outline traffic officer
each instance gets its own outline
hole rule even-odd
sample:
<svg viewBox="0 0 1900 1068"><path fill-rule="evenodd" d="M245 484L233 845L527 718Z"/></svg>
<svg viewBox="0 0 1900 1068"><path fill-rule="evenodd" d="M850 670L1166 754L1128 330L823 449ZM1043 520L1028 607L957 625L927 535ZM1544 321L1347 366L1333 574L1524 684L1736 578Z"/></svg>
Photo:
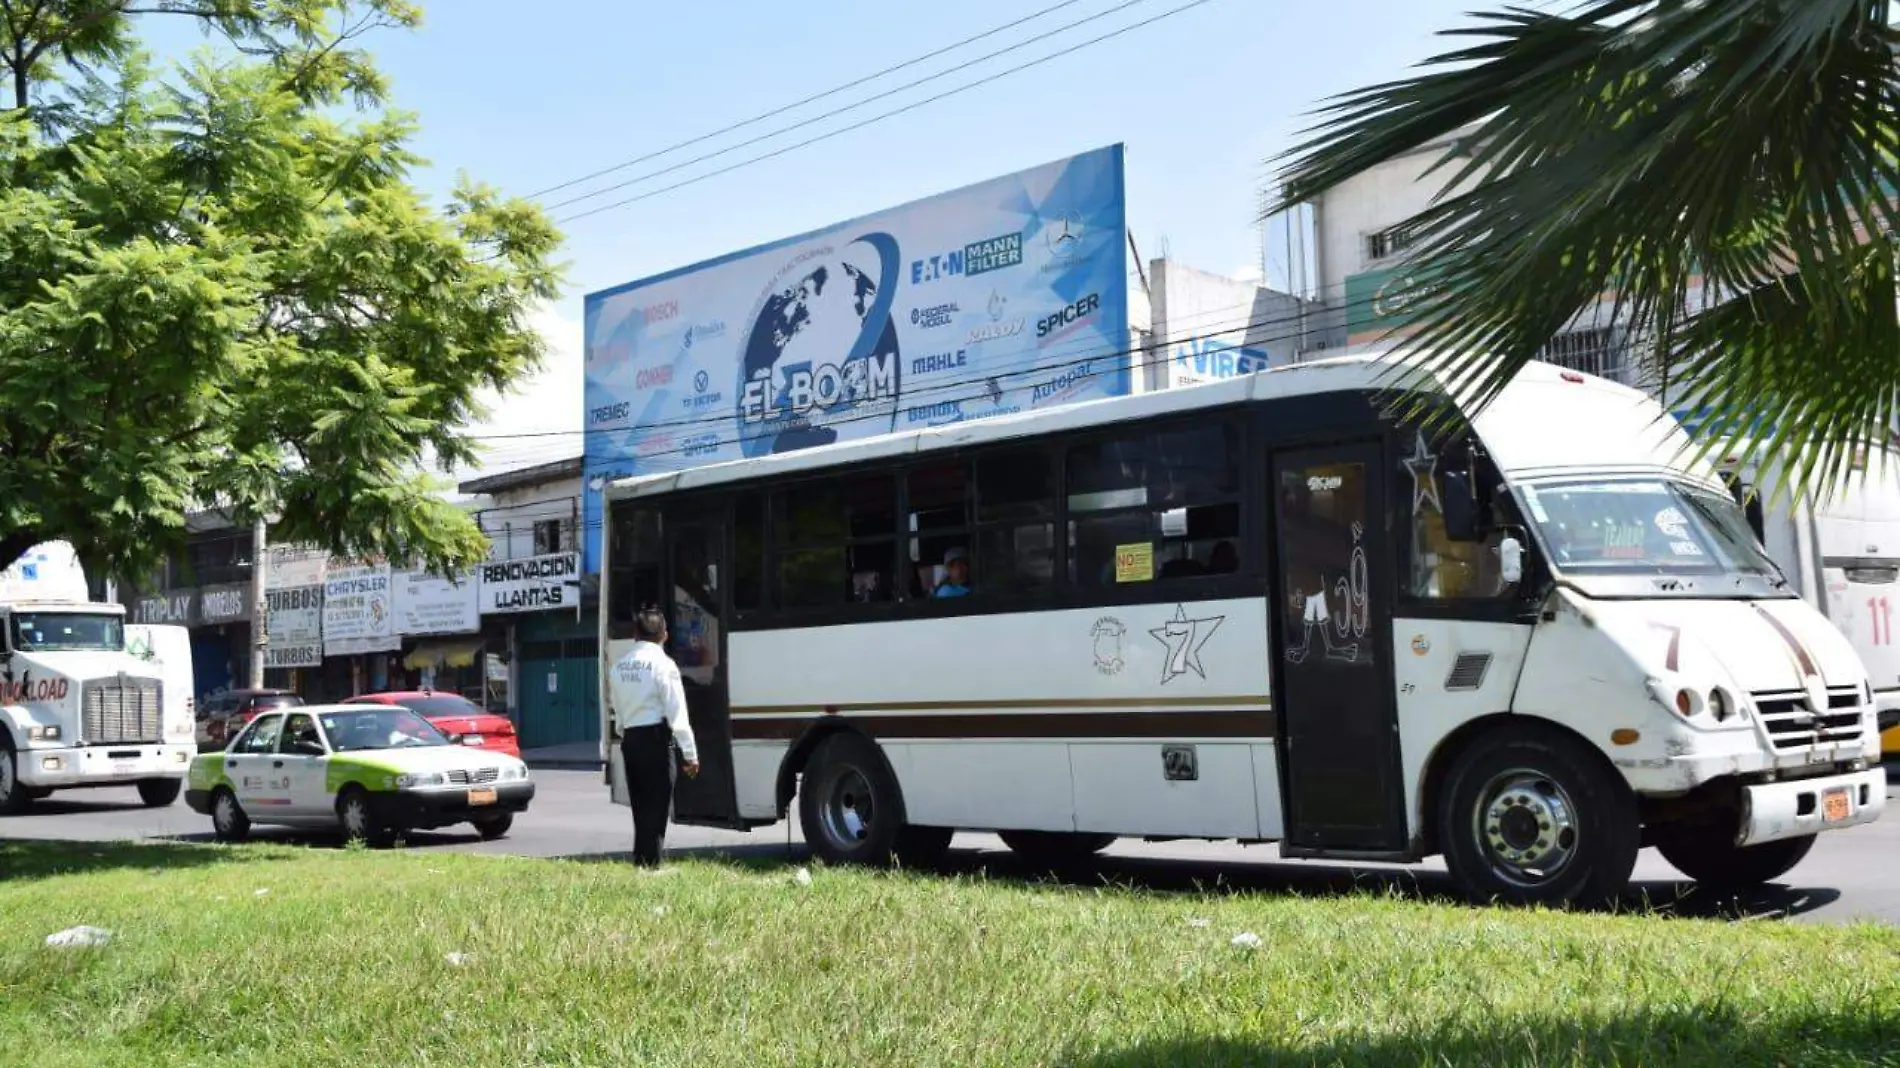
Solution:
<svg viewBox="0 0 1900 1068"><path fill-rule="evenodd" d="M635 643L633 650L612 667L609 691L614 721L620 733L620 743L634 825L634 863L643 866L658 866L670 815L676 772L673 749L676 744L687 776L696 777L700 768L679 670L663 648L668 638L666 620L657 609L639 611L634 621Z"/></svg>

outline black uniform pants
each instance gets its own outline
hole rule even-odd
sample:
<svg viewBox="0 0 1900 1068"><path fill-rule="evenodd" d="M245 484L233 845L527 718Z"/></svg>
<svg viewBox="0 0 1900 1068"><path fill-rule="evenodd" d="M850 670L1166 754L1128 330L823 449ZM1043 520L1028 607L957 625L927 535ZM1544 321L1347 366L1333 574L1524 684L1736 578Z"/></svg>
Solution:
<svg viewBox="0 0 1900 1068"><path fill-rule="evenodd" d="M634 826L634 864L655 867L660 862L666 830L670 820L676 771L670 730L664 723L629 729L622 734L621 748Z"/></svg>

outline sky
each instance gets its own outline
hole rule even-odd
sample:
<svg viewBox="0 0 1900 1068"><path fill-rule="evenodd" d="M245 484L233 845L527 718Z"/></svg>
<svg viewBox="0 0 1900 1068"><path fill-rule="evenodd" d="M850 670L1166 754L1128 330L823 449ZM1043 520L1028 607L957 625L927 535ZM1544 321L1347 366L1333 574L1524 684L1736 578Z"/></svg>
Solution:
<svg viewBox="0 0 1900 1068"><path fill-rule="evenodd" d="M1016 74L1005 69L1181 7L1191 0L1078 0L1011 30L753 126L538 199L547 203L643 176L937 73L947 76L816 124L555 212L557 219L694 177L965 84L968 91L769 160L566 224L567 292L534 318L551 346L549 364L474 431L488 440L490 470L578 453L581 410L581 307L584 294L1117 142L1126 144L1129 223L1143 261L1164 254L1205 270L1240 275L1259 272L1262 241L1255 220L1275 157L1296 145L1324 97L1406 74L1408 67L1455 44L1432 36L1499 0L1213 0ZM459 173L524 196L715 131L1048 8L1058 0L791 4L744 0L662 4L646 0L433 0L418 31L380 33L366 41L392 82L394 104L419 116L418 150L432 165L414 178L425 190L445 194ZM1269 281L1284 273L1284 254L1276 248L1267 267ZM550 433L552 437L501 439L492 435ZM986 63L980 56L1031 41Z"/></svg>

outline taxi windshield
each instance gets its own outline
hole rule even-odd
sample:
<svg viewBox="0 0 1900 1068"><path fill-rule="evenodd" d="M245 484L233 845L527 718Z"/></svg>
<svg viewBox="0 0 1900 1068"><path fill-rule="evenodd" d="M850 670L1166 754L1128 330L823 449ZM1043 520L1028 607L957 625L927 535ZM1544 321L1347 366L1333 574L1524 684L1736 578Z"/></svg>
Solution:
<svg viewBox="0 0 1900 1068"><path fill-rule="evenodd" d="M1760 547L1739 508L1731 498L1706 489L1670 481L1644 480L1542 483L1523 487L1525 503L1549 550L1552 563L1560 569L1592 574L1715 574L1760 576L1778 581L1779 573Z"/></svg>
<svg viewBox="0 0 1900 1068"><path fill-rule="evenodd" d="M324 713L320 719L335 752L349 752L451 745L448 738L420 715L404 708L383 708L358 711Z"/></svg>

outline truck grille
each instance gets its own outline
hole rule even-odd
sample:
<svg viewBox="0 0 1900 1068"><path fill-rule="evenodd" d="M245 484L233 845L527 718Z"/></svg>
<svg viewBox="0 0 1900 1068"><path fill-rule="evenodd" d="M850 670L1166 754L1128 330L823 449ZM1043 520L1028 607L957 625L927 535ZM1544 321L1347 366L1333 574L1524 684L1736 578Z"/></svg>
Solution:
<svg viewBox="0 0 1900 1068"><path fill-rule="evenodd" d="M159 681L121 678L84 681L82 685L83 743L90 744L156 743L162 740L162 688Z"/></svg>
<svg viewBox="0 0 1900 1068"><path fill-rule="evenodd" d="M1860 691L1853 687L1836 687L1827 692L1828 708L1815 711L1806 695L1797 691L1766 691L1753 694L1761 721L1775 750L1782 751L1859 742L1862 713Z"/></svg>
<svg viewBox="0 0 1900 1068"><path fill-rule="evenodd" d="M499 774L499 768L483 768L472 771L462 770L452 770L447 773L447 783L454 785L486 784L497 781Z"/></svg>

